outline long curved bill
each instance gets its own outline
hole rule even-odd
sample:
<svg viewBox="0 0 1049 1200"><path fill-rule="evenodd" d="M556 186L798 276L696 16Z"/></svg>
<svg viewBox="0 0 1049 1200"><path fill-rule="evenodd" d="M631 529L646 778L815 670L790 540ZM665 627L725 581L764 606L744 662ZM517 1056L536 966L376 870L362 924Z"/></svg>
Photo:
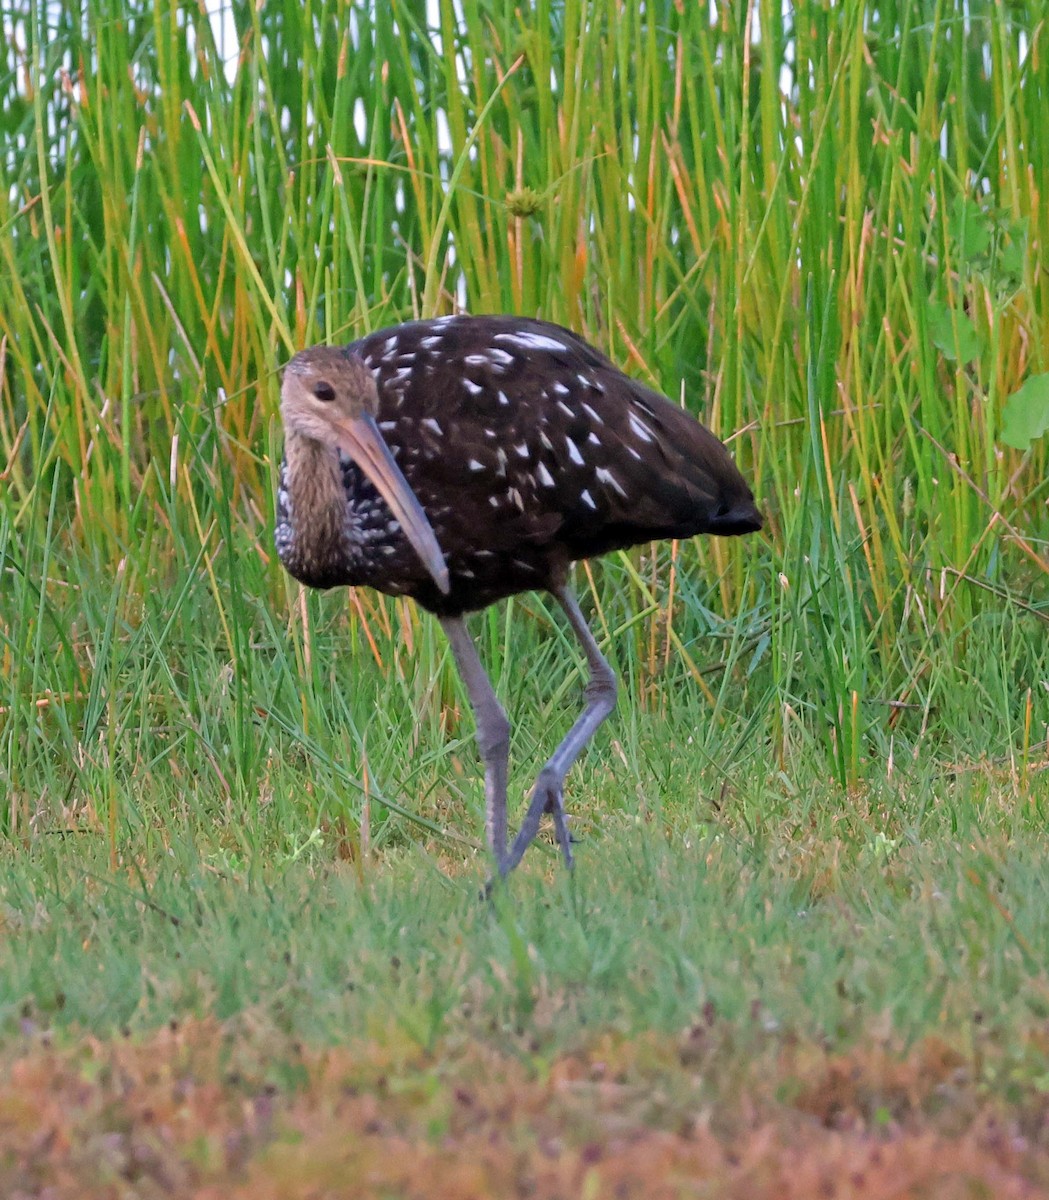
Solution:
<svg viewBox="0 0 1049 1200"><path fill-rule="evenodd" d="M340 450L354 460L383 497L421 560L442 592L447 594L450 587L448 569L441 549L431 526L415 495L393 457L372 417L363 416L356 419L341 419L334 422L337 444Z"/></svg>

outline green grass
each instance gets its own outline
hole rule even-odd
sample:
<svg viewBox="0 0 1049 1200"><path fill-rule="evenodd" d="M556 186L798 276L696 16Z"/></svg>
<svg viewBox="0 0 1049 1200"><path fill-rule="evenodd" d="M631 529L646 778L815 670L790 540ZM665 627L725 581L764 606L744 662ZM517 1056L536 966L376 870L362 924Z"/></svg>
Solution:
<svg viewBox="0 0 1049 1200"><path fill-rule="evenodd" d="M75 859L60 843L42 847L31 865L7 863L0 883L5 939L0 1020L49 1028L144 1033L171 1020L214 1015L223 1020L247 1013L302 1040L326 1042L405 1035L426 1051L466 1034L531 1042L533 1052L554 1053L589 1041L596 1031L681 1033L711 1008L725 1021L744 1026L759 1012L765 1031L848 1046L868 1039L874 1027L910 1042L934 1033L967 1051L983 1013L999 1036L1017 1039L1049 1014L1044 964L1049 953L1049 908L1041 860L1022 837L1004 838L1005 819L976 788L946 799L938 836L920 839L908 823L887 838L868 815L803 836L748 835L742 821L707 821L666 833L657 803L648 819L608 811L582 850L584 864L575 879L526 871L492 908L478 902L477 887L449 881L432 856L398 853L361 881L352 866L333 864L321 844L286 851L263 870L238 865L212 847L175 844L142 870L110 875L101 839L81 838Z"/></svg>
<svg viewBox="0 0 1049 1200"><path fill-rule="evenodd" d="M422 1046L492 1028L562 1049L600 1029L680 1031L710 1004L730 1019L846 1045L887 1024L906 1041L939 1032L970 1053L977 1010L1021 1061L1049 1003L1045 825L1049 809L1049 462L1042 442L1022 453L1000 442L1003 405L1028 377L1049 371L1049 50L1045 6L882 4L756 6L592 3L442 5L439 39L420 4L233 4L239 47L230 74L197 7L3 2L0 92L0 1042L16 1046L20 1024L107 1035L191 1015L247 1013L320 1041L403 1030ZM305 595L282 574L271 546L278 368L294 348L457 306L515 312L568 323L701 416L730 442L769 519L759 538L644 548L576 572L585 606L623 681L620 708L570 778L568 802L584 840L573 880L558 873L552 847L538 847L493 910L480 903L482 792L469 711L438 627L406 605L372 595ZM583 680L577 654L542 596L526 596L472 619L479 646L512 717L515 801L572 718Z"/></svg>

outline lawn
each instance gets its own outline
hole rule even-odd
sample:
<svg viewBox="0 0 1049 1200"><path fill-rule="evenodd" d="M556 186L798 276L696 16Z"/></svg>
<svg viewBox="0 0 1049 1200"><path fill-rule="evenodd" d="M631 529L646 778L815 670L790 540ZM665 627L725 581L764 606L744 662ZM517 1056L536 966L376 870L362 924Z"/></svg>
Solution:
<svg viewBox="0 0 1049 1200"><path fill-rule="evenodd" d="M619 3L235 4L215 13L173 5L0 3L0 683L0 1193L14 1197L996 1197L1049 1196L1049 477L1044 426L1049 423L1049 62L1046 5L704 5ZM458 308L539 316L569 325L727 438L768 519L759 536L650 546L575 568L576 592L621 681L620 705L567 781L578 867L565 873L548 829L504 887L484 899L483 789L469 708L438 624L406 603L365 592L307 593L282 574L272 546L279 368L296 348ZM518 814L532 778L578 710L585 669L555 603L527 594L470 619L479 647L513 722L511 802Z"/></svg>

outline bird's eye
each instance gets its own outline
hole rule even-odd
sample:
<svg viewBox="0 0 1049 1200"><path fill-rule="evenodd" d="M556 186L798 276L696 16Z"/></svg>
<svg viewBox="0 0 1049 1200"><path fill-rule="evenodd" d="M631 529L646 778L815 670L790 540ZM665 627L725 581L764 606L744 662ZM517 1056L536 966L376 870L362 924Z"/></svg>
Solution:
<svg viewBox="0 0 1049 1200"><path fill-rule="evenodd" d="M321 380L316 383L313 388L313 393L316 398L324 402L330 402L335 400L335 391L332 385L328 381Z"/></svg>

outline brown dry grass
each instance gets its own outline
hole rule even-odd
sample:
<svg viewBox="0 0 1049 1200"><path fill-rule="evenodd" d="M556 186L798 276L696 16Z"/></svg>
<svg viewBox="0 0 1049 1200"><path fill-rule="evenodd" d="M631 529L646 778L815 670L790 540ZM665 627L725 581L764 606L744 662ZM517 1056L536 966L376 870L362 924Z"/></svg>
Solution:
<svg viewBox="0 0 1049 1200"><path fill-rule="evenodd" d="M327 1197L532 1197L642 1197L653 1200L692 1196L758 1199L1049 1197L1049 1099L1034 1081L992 1090L979 1076L987 1067L932 1039L905 1052L887 1045L833 1055L810 1043L719 1027L713 1017L680 1038L596 1036L587 1048L546 1060L511 1042L501 1048L470 1038L427 1052L395 1033L382 1041L319 1050L296 1045L271 1030L198 1021L132 1039L52 1047L35 1035L4 1064L0 1084L0 1194L7 1198L172 1197L286 1200Z"/></svg>

